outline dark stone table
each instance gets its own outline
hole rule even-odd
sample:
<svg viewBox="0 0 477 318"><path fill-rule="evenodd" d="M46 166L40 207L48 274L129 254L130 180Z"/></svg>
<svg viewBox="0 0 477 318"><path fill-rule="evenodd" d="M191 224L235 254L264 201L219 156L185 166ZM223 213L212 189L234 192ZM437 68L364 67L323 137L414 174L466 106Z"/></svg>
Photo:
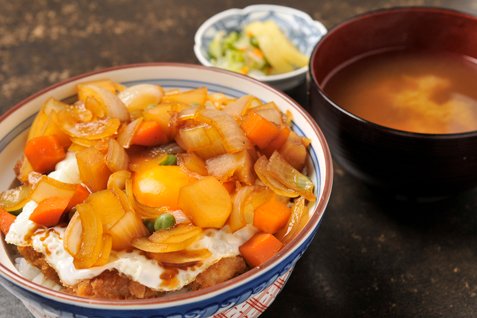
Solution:
<svg viewBox="0 0 477 318"><path fill-rule="evenodd" d="M312 244L297 264L284 290L262 317L473 317L477 311L477 189L432 204L415 205L389 200L372 191L335 164L333 192L321 226ZM56 82L89 71L116 65L146 62L175 62L198 63L192 49L195 30L209 17L228 8L241 7L258 2L225 0L99 1L0 0L0 113L4 112L28 96ZM477 14L477 2L461 0L334 0L300 1L261 1L290 6L306 12L329 28L347 18L378 8L421 5L445 7ZM0 287L0 317L32 317L20 301ZM306 87L302 87L288 93L306 107Z"/></svg>

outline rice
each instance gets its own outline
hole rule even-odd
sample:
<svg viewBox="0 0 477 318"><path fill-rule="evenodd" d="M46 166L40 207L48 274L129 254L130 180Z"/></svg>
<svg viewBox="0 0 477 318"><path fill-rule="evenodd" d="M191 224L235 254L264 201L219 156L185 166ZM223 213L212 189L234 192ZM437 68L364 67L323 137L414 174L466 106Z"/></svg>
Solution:
<svg viewBox="0 0 477 318"><path fill-rule="evenodd" d="M28 263L23 257L19 257L15 259L15 267L23 277L33 282L43 286L54 290L59 291L63 290L64 288L53 281L45 277L41 271L37 268Z"/></svg>

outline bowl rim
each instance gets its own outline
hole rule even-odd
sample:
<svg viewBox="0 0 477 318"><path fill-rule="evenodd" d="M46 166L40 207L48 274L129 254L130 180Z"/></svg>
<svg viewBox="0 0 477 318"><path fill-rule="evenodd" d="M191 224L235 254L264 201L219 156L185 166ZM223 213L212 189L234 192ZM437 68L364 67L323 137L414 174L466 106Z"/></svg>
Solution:
<svg viewBox="0 0 477 318"><path fill-rule="evenodd" d="M236 8L227 9L214 15L205 21L197 30L194 37L194 52L200 63L206 66L215 67L208 58L203 55L201 49L202 41L201 36L209 27L225 17L236 14L243 15L253 11L273 11L301 17L320 30L321 34L321 39L327 32L327 30L322 23L316 20L306 13L297 9L280 5L257 4L255 5L250 5L242 9ZM286 73L274 75L260 76L254 76L252 77L260 81L271 82L275 82L299 76L305 74L308 70L308 65L302 67Z"/></svg>
<svg viewBox="0 0 477 318"><path fill-rule="evenodd" d="M328 33L324 34L319 40L311 53L309 65L309 73L312 84L320 95L331 105L336 109L345 114L349 117L361 123L392 134L415 138L428 139L455 139L465 137L473 137L477 135L477 130L465 132L457 133L438 134L434 133L422 133L406 131L392 128L369 121L356 115L346 110L330 99L316 79L316 75L312 66L313 62L318 54L318 51L322 44L328 37L333 35L335 31L363 18L367 18L372 16L396 12L407 11L439 12L457 15L472 19L477 21L477 16L471 14L466 12L453 9L427 6L398 6L400 7L382 8L352 16L338 23L328 30Z"/></svg>
<svg viewBox="0 0 477 318"><path fill-rule="evenodd" d="M56 83L43 89L21 101L6 112L0 118L0 124L13 113L29 102L58 87L90 76L123 69L139 69L145 67L168 67L191 68L220 73L230 76L242 78L264 88L281 97L299 112L310 126L320 142L323 153L325 178L321 181L324 185L320 201L318 202L313 215L299 234L277 254L261 266L252 269L236 277L215 286L202 290L189 292L179 295L174 295L158 298L127 300L108 300L89 298L60 292L37 284L10 270L0 263L0 274L17 285L46 298L48 296L64 303L73 302L73 304L89 307L106 307L111 306L110 310L118 307L129 307L146 306L150 307L170 304L179 305L184 301L196 299L203 300L217 292L231 290L235 286L251 280L261 272L267 272L280 263L280 259L285 258L301 245L304 241L320 224L331 194L333 179L331 154L324 135L316 122L309 113L305 111L303 107L286 94L266 83L261 82L250 77L226 70L194 64L178 63L158 63L150 62L115 66L83 73Z"/></svg>

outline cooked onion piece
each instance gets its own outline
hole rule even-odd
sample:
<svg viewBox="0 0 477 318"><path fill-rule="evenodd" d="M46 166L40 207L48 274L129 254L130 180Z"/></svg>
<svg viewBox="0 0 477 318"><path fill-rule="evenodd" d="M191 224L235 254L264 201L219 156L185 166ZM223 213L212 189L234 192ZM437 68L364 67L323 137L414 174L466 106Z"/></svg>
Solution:
<svg viewBox="0 0 477 318"><path fill-rule="evenodd" d="M276 178L272 175L268 169L268 160L265 156L261 156L255 163L254 167L255 171L260 179L264 184L272 189L275 193L286 197L290 197L294 198L299 196L299 193L287 187Z"/></svg>
<svg viewBox="0 0 477 318"><path fill-rule="evenodd" d="M147 107L153 104L157 104L161 102L164 95L164 90L159 86L151 84L139 84L127 88L121 92L117 95L119 99L123 102L129 112L143 110Z"/></svg>
<svg viewBox="0 0 477 318"><path fill-rule="evenodd" d="M25 204L31 200L32 187L27 183L15 188L11 189L5 191L0 194L0 206L4 208L5 210L10 212L18 210L22 208Z"/></svg>
<svg viewBox="0 0 477 318"><path fill-rule="evenodd" d="M303 228L309 220L309 216L308 209L305 204L305 198L301 197L295 201L292 210L292 212L286 226L282 229L278 231L275 235L283 244L290 242Z"/></svg>
<svg viewBox="0 0 477 318"><path fill-rule="evenodd" d="M120 220L115 223L113 227L110 228L108 232L112 237L112 249L117 251L124 250L131 247L131 243L134 238L149 235L149 231L140 218L134 211L130 210L125 213L125 214Z"/></svg>
<svg viewBox="0 0 477 318"><path fill-rule="evenodd" d="M297 192L308 200L311 201L315 201L316 199L313 193L314 186L310 179L309 179L294 168L287 162L283 158L276 150L270 158L268 164L268 168L269 172L284 184L284 185Z"/></svg>
<svg viewBox="0 0 477 318"><path fill-rule="evenodd" d="M240 151L240 150L253 148L252 144L238 124L232 117L223 111L212 109L203 109L198 114L196 118L197 121L206 123L217 129L225 148L228 153L232 153Z"/></svg>
<svg viewBox="0 0 477 318"><path fill-rule="evenodd" d="M107 89L99 86L95 85L88 84L83 86L78 89L78 97L80 101L86 101L87 97L91 96L98 100L99 102L103 104L106 110L106 116L118 119L120 121L129 121L130 117L129 113L126 107L122 101L113 93Z"/></svg>
<svg viewBox="0 0 477 318"><path fill-rule="evenodd" d="M103 241L102 234L103 236L103 228L101 220L99 216L91 205L87 203L77 204L76 208L79 214L81 220L82 230L81 244L77 253L75 254L73 263L74 263L76 269L84 269L92 267L98 259L101 253Z"/></svg>
<svg viewBox="0 0 477 318"><path fill-rule="evenodd" d="M251 156L247 150L242 150L242 151L230 154L225 154L213 157L206 161L206 166L208 174L215 177L222 182L227 182L231 179L239 181L249 185L254 184L256 177L253 167L254 163Z"/></svg>
<svg viewBox="0 0 477 318"><path fill-rule="evenodd" d="M192 264L200 261L205 260L212 256L212 253L207 249L202 249L198 250L184 250L175 252L163 253L148 253L147 255L148 257L156 260L164 265L177 265Z"/></svg>
<svg viewBox="0 0 477 318"><path fill-rule="evenodd" d="M129 164L129 157L127 153L124 148L120 146L118 142L115 139L111 138L108 144L108 152L106 158L106 164L113 173L119 171L128 169Z"/></svg>
<svg viewBox="0 0 477 318"><path fill-rule="evenodd" d="M186 225L182 224L171 228L154 232L148 239L152 242L159 243L180 243L192 237L196 237L197 235L202 233L202 228L190 224Z"/></svg>
<svg viewBox="0 0 477 318"><path fill-rule="evenodd" d="M132 140L143 119L142 117L136 119L130 123L121 127L118 134L117 141L122 147L126 148L126 149L130 147L131 143Z"/></svg>

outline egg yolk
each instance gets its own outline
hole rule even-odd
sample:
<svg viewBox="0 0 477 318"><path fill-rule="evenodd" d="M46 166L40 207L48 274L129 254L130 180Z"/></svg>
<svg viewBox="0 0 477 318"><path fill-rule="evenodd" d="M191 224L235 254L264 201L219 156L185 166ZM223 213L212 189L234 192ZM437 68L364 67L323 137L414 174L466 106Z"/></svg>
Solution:
<svg viewBox="0 0 477 318"><path fill-rule="evenodd" d="M187 175L177 166L156 166L154 168L140 172L135 172L133 175L133 193L136 199L142 204L153 207L158 207L167 206L172 210L179 210L178 201L179 191L184 186L193 183L196 179Z"/></svg>

